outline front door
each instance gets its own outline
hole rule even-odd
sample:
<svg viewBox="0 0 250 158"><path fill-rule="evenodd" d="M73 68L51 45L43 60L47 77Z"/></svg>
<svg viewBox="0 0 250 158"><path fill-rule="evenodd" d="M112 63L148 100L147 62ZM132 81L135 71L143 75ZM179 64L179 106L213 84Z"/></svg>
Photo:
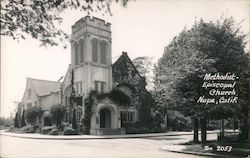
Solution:
<svg viewBox="0 0 250 158"><path fill-rule="evenodd" d="M109 109L105 108L103 109L101 109L100 112L100 128L111 128L111 111Z"/></svg>

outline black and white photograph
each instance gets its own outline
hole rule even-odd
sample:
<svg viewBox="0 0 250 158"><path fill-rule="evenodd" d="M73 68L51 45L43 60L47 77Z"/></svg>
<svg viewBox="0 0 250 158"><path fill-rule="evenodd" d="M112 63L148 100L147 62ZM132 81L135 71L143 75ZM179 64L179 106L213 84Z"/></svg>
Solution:
<svg viewBox="0 0 250 158"><path fill-rule="evenodd" d="M1 66L0 151L0 158L207 158L250 158L250 0L1 0L1 16L0 20L1 28Z"/></svg>

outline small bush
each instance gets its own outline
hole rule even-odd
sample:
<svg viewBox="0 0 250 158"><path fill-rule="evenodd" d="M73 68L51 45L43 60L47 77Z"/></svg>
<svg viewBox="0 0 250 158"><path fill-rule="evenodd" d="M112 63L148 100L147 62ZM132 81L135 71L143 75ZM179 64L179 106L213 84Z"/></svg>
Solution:
<svg viewBox="0 0 250 158"><path fill-rule="evenodd" d="M63 135L77 135L76 129L75 131L73 128L69 127L67 128L65 128L63 132Z"/></svg>
<svg viewBox="0 0 250 158"><path fill-rule="evenodd" d="M138 134L138 132L137 128L133 127L127 127L126 130L126 134Z"/></svg>
<svg viewBox="0 0 250 158"><path fill-rule="evenodd" d="M35 129L33 125L27 125L23 127L19 130L23 133L35 133Z"/></svg>
<svg viewBox="0 0 250 158"><path fill-rule="evenodd" d="M52 129L49 133L49 135L58 135L59 133L58 129Z"/></svg>
<svg viewBox="0 0 250 158"><path fill-rule="evenodd" d="M183 131L187 129L190 129L192 127L190 123L185 118L179 117L178 117L174 118L174 119L170 121L171 126L174 132L175 131Z"/></svg>
<svg viewBox="0 0 250 158"><path fill-rule="evenodd" d="M8 131L9 132L13 132L18 131L16 130L18 129L13 126L11 126Z"/></svg>
<svg viewBox="0 0 250 158"><path fill-rule="evenodd" d="M56 129L56 126L46 126L42 128L41 133L44 134L48 134L53 130L51 129Z"/></svg>
<svg viewBox="0 0 250 158"><path fill-rule="evenodd" d="M162 130L158 123L154 122L153 122L149 124L144 123L140 122L135 122L137 123L127 123L122 126L126 129L126 133L129 134L138 134L151 133L155 133L164 132L166 131Z"/></svg>
<svg viewBox="0 0 250 158"><path fill-rule="evenodd" d="M154 128L150 129L151 133L159 133L163 131L164 130L162 130L158 127L152 127Z"/></svg>
<svg viewBox="0 0 250 158"><path fill-rule="evenodd" d="M62 122L61 128L64 130L65 129L70 127L70 123L68 122Z"/></svg>

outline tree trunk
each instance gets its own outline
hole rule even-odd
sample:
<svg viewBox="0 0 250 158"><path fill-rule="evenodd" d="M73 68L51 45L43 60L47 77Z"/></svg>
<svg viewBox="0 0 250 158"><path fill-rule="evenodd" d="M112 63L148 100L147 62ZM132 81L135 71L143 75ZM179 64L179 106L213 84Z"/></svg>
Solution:
<svg viewBox="0 0 250 158"><path fill-rule="evenodd" d="M221 122L221 133L220 136L222 140L224 137L224 119L222 119Z"/></svg>
<svg viewBox="0 0 250 158"><path fill-rule="evenodd" d="M233 131L235 132L237 124L237 120L235 115L233 118Z"/></svg>
<svg viewBox="0 0 250 158"><path fill-rule="evenodd" d="M193 118L193 133L194 131L193 136L193 140L194 142L198 142L199 141L198 138L199 127L199 123L197 118Z"/></svg>
<svg viewBox="0 0 250 158"><path fill-rule="evenodd" d="M207 135L206 128L206 119L204 118L202 119L200 119L201 129L201 140L202 144L206 143L207 139L206 133Z"/></svg>
<svg viewBox="0 0 250 158"><path fill-rule="evenodd" d="M240 129L240 141L243 142L247 140L248 138L248 118L245 118L245 117L241 120Z"/></svg>

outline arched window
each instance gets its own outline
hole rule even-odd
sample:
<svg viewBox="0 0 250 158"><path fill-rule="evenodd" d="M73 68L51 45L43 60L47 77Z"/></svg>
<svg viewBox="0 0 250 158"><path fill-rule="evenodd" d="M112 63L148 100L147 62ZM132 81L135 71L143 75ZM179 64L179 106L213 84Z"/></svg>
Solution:
<svg viewBox="0 0 250 158"><path fill-rule="evenodd" d="M97 45L98 47L98 43L97 39L93 39L92 42L92 60L93 62L97 62L98 61L97 57L98 59L98 49Z"/></svg>
<svg viewBox="0 0 250 158"><path fill-rule="evenodd" d="M107 43L104 41L103 40L100 44L100 49L101 53L100 51L101 55L101 62L102 64L106 64L106 59L107 47Z"/></svg>
<svg viewBox="0 0 250 158"><path fill-rule="evenodd" d="M82 40L80 40L80 47L79 51L80 55L80 63L83 63L84 61L84 41Z"/></svg>
<svg viewBox="0 0 250 158"><path fill-rule="evenodd" d="M78 60L79 62L78 57L78 44L76 43L74 44L75 52L75 65L78 65Z"/></svg>

